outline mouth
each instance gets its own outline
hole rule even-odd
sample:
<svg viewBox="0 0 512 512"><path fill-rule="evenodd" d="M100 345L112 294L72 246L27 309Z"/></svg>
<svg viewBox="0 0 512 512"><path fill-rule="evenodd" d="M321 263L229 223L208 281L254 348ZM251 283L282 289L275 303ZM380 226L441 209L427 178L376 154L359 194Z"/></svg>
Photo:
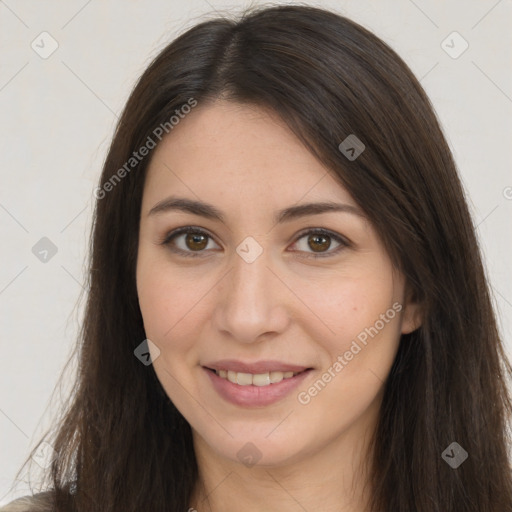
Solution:
<svg viewBox="0 0 512 512"><path fill-rule="evenodd" d="M277 384L286 379L290 379L304 372L311 370L313 368L307 368L304 370L296 372L290 371L269 371L255 374L244 372L238 372L230 370L217 370L212 368L204 367L208 370L216 374L217 376L230 382L242 386L254 386L263 387L275 384Z"/></svg>
<svg viewBox="0 0 512 512"><path fill-rule="evenodd" d="M258 373L241 372L204 366L202 368L214 390L223 400L240 407L250 408L267 406L277 402L290 395L292 391L300 385L312 372L314 368L305 368L295 371L289 370L285 371L275 370L266 371L258 370Z"/></svg>

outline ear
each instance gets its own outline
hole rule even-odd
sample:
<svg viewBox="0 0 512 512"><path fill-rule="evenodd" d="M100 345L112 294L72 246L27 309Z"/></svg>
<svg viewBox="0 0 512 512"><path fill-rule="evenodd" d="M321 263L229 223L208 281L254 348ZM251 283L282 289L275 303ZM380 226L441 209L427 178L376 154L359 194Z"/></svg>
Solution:
<svg viewBox="0 0 512 512"><path fill-rule="evenodd" d="M402 316L401 334L408 334L414 331L420 327L423 321L423 310L421 302L417 301L416 295L408 286L405 295L404 306Z"/></svg>

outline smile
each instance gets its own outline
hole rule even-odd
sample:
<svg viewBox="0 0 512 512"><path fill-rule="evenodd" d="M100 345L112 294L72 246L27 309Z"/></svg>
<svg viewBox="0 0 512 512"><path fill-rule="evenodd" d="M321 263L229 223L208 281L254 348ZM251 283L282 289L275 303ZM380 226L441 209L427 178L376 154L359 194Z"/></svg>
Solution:
<svg viewBox="0 0 512 512"><path fill-rule="evenodd" d="M277 370L265 372L258 369L258 373L238 372L231 370L214 369L203 366L204 371L217 394L224 400L239 407L264 407L280 401L290 395L311 373L313 369L309 368L297 372L291 371L282 372Z"/></svg>
<svg viewBox="0 0 512 512"><path fill-rule="evenodd" d="M285 372L277 371L272 371L264 373L255 374L221 370L215 370L215 373L222 378L228 380L233 383L244 386L253 385L262 387L281 382L282 380L291 378L302 372L295 372L289 371Z"/></svg>

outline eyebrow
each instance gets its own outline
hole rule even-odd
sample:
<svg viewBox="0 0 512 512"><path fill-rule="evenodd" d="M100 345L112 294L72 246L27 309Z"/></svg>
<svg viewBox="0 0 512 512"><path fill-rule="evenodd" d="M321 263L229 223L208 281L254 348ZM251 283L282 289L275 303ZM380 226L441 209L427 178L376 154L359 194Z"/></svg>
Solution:
<svg viewBox="0 0 512 512"><path fill-rule="evenodd" d="M219 221L225 223L225 218L221 211L211 204L199 201L171 196L159 202L149 210L148 216L159 215L171 211L180 211L197 215L210 219ZM279 211L274 216L274 223L281 223L311 215L321 214L328 212L343 212L353 214L366 219L365 215L358 207L347 204L331 202L324 202L308 203L289 207Z"/></svg>

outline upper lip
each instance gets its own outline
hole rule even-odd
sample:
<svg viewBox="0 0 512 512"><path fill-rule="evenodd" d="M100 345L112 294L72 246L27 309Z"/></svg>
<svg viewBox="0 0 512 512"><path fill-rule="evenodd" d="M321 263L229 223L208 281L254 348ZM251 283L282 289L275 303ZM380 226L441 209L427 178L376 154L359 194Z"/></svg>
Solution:
<svg viewBox="0 0 512 512"><path fill-rule="evenodd" d="M296 365L274 360L263 360L250 363L237 360L228 359L224 359L213 362L204 364L203 366L214 370L234 371L240 373L260 374L273 371L277 371L286 372L291 371L295 373L303 371L311 367Z"/></svg>

